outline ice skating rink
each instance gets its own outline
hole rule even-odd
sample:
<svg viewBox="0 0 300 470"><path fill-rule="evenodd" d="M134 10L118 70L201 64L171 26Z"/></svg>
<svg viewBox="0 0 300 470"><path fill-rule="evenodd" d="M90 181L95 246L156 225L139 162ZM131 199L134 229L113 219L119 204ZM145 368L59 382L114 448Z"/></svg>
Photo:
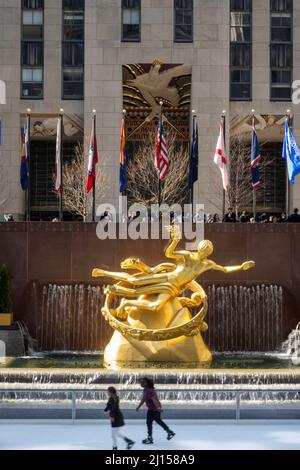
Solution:
<svg viewBox="0 0 300 470"><path fill-rule="evenodd" d="M142 445L141 440L147 435L145 423L138 421L129 422L121 431L137 442L133 449L164 450L279 450L300 450L300 422L252 423L213 423L178 421L167 421L170 426L177 434L171 442L167 441L165 432L154 425L154 444L149 446ZM16 423L10 422L0 422L0 450L111 450L111 430L108 423L104 422L97 423L85 422L68 423L56 422L39 422ZM119 449L125 449L123 440L119 445Z"/></svg>

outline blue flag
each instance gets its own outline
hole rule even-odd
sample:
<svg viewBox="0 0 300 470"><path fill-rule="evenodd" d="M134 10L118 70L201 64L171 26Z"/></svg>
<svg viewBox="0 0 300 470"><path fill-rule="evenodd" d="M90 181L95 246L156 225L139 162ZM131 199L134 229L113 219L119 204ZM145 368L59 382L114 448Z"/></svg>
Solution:
<svg viewBox="0 0 300 470"><path fill-rule="evenodd" d="M260 148L256 131L255 126L253 126L252 138L251 153L251 165L252 185L253 189L254 189L258 187L260 183L260 179L259 164L261 160Z"/></svg>
<svg viewBox="0 0 300 470"><path fill-rule="evenodd" d="M283 143L282 156L287 162L287 166L288 170L289 180L291 184L294 184L296 175L300 173L300 149L297 144L295 139L291 131L287 120L286 119L285 128L285 134Z"/></svg>
<svg viewBox="0 0 300 470"><path fill-rule="evenodd" d="M29 168L29 132L28 119L26 119L26 121L24 125L24 127L21 134L22 140L22 153L21 158L20 177L20 181L23 192L24 191L28 190L29 182L29 174L28 176Z"/></svg>
<svg viewBox="0 0 300 470"><path fill-rule="evenodd" d="M191 189L193 188L193 184L198 180L198 172L199 150L198 128L198 124L195 122L193 125L193 135L191 149L190 155L189 174L189 188Z"/></svg>

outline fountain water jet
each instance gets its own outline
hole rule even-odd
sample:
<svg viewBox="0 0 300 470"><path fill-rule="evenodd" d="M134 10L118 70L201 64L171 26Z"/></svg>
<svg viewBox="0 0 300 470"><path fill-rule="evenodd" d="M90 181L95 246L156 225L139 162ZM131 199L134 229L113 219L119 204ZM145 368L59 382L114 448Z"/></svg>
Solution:
<svg viewBox="0 0 300 470"><path fill-rule="evenodd" d="M293 364L300 364L300 322L299 322L296 327L289 335L286 341L282 344L281 351L292 359Z"/></svg>
<svg viewBox="0 0 300 470"><path fill-rule="evenodd" d="M209 310L208 314L209 328L206 339L211 349L215 351L273 351L278 349L283 340L283 290L281 286L274 285L242 286L218 286L212 285L207 288ZM35 283L33 287L36 307L36 336L40 350L97 351L103 351L112 334L111 330L105 321L101 314L104 298L102 287L82 284L66 284L60 285L53 283L40 286Z"/></svg>
<svg viewBox="0 0 300 470"><path fill-rule="evenodd" d="M109 340L111 333L100 313L103 302L103 291L102 287L83 284L67 284L59 285L54 283L46 284L41 286L34 282L33 289L35 302L36 322L36 329L35 336L38 341L39 349L45 351L57 350L80 351L100 351L105 343Z"/></svg>
<svg viewBox="0 0 300 470"><path fill-rule="evenodd" d="M273 285L260 285L248 287L235 285L233 286L219 287L212 285L207 290L209 307L208 312L209 326L207 341L211 349L215 351L275 351L283 341L283 290L281 286Z"/></svg>

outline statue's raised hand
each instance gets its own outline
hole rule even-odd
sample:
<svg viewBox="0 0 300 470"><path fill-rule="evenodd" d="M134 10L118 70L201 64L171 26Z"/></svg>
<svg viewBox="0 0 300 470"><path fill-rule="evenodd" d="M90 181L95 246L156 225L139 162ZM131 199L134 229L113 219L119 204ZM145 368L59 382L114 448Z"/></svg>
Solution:
<svg viewBox="0 0 300 470"><path fill-rule="evenodd" d="M253 261L247 261L242 264L242 269L245 271L255 267L255 262Z"/></svg>
<svg viewBox="0 0 300 470"><path fill-rule="evenodd" d="M93 269L92 273L92 277L96 278L99 277L105 277L105 271L101 269L96 269L98 268L94 269Z"/></svg>
<svg viewBox="0 0 300 470"><path fill-rule="evenodd" d="M181 240L181 230L179 226L177 225L170 225L165 227L168 232L170 233L171 237L171 239L176 240Z"/></svg>

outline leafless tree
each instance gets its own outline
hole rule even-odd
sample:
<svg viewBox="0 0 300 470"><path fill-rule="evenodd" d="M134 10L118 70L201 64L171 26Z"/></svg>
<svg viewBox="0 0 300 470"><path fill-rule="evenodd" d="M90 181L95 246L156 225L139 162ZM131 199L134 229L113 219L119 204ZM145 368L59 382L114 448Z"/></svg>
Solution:
<svg viewBox="0 0 300 470"><path fill-rule="evenodd" d="M251 173L250 169L251 153L251 142L245 139L245 136L237 134L230 138L230 189L227 197L228 199L228 206L233 208L237 214L244 210L252 211L253 203L253 194L251 182ZM256 190L256 196L259 210L259 201L267 190L272 188L272 182L269 178L265 178L266 168L274 162L274 157L263 158L263 146L266 144L261 142L262 157L260 165L261 180L260 184Z"/></svg>
<svg viewBox="0 0 300 470"><path fill-rule="evenodd" d="M128 166L128 199L132 202L137 202L149 207L149 205L158 203L159 182L158 175L155 165L155 129L152 130L147 141L140 144L132 154ZM166 137L170 167L169 173L165 180L161 185L161 203L171 204L182 204L186 201L188 192L189 149L187 143L179 140L177 132L170 127L166 127Z"/></svg>
<svg viewBox="0 0 300 470"><path fill-rule="evenodd" d="M70 162L66 162L63 166L62 177L63 175L63 197L64 205L66 209L82 218L85 221L92 207L92 193L86 194L88 155L86 153L82 144L78 143L75 148L74 157ZM107 178L102 165L97 164L96 183L96 203L99 204L105 195L107 190Z"/></svg>

